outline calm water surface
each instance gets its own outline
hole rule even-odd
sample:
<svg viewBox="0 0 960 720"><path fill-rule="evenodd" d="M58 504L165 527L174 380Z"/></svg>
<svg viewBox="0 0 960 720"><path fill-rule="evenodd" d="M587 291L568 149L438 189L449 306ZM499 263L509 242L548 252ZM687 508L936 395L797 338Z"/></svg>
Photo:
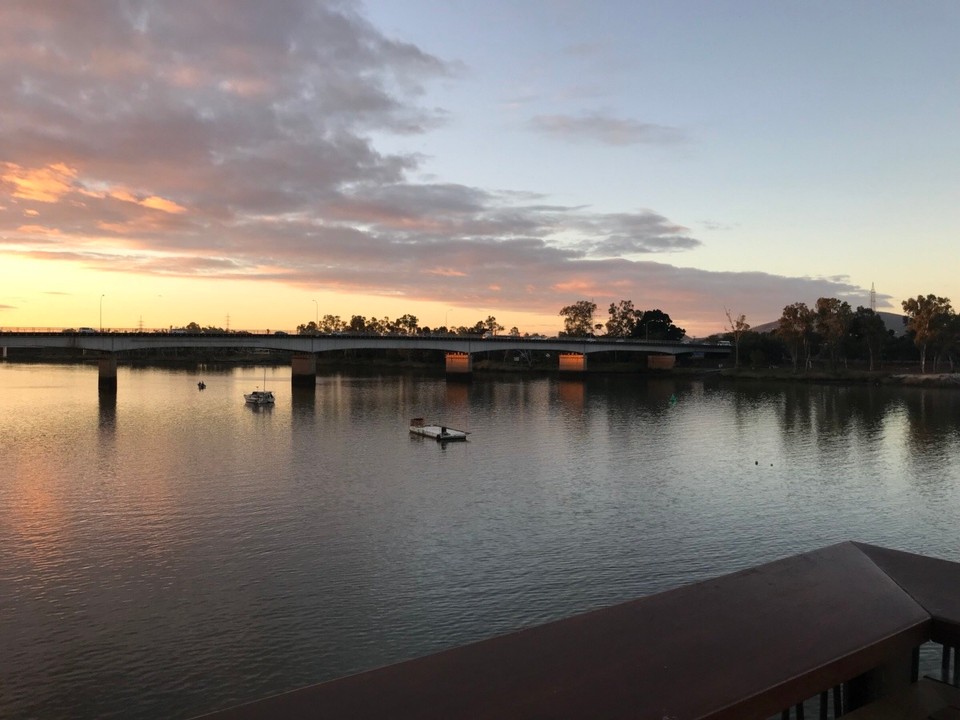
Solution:
<svg viewBox="0 0 960 720"><path fill-rule="evenodd" d="M750 384L734 386L708 381L598 377L584 382L500 377L450 385L441 377L398 375L320 376L315 393L291 390L289 368L205 370L206 391L197 392L198 372L120 368L116 400L98 399L95 367L0 364L0 716L19 718L184 717L632 598L849 538L952 559L960 559L960 391ZM408 419L420 415L472 432L469 443L445 445L408 436ZM265 383L277 396L276 408L257 411L244 405L241 394Z"/></svg>

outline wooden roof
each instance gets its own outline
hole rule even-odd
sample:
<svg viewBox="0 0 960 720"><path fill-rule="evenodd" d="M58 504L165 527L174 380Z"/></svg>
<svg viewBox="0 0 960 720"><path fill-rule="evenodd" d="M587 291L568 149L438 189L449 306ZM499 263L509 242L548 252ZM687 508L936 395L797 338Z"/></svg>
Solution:
<svg viewBox="0 0 960 720"><path fill-rule="evenodd" d="M867 545L846 542L713 579L405 662L304 688L210 715L217 720L277 717L390 718L642 718L679 720L764 718L870 669L892 655L907 653L926 640L960 639L960 564Z"/></svg>

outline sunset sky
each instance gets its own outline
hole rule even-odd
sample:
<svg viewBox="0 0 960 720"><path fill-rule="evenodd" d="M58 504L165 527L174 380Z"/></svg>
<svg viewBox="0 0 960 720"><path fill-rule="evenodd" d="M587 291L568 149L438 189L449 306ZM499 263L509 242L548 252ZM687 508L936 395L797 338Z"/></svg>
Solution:
<svg viewBox="0 0 960 720"><path fill-rule="evenodd" d="M957 241L960 236L960 2L533 0L277 0L3 0L0 11L0 328L98 326L124 328L203 325L290 330L321 315L418 316L421 325L470 325L492 314L508 328L552 334L563 326L558 309L584 298L598 303L601 322L610 303L630 298L639 309L661 308L694 336L723 331L725 307L756 325L777 318L786 304L829 296L868 306L871 283L876 284L878 309L899 311L902 299L931 292L960 302Z"/></svg>

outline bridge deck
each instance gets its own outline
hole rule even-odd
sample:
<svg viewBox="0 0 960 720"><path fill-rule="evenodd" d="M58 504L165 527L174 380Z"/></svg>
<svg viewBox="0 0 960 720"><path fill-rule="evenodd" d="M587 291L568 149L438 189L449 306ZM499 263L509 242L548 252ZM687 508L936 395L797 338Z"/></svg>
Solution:
<svg viewBox="0 0 960 720"><path fill-rule="evenodd" d="M526 351L571 352L585 354L605 352L679 354L706 353L726 355L732 351L729 346L672 342L660 342L626 339L582 338L531 338L503 336L486 339L474 336L438 335L373 335L353 334L305 335L234 333L207 333L193 334L142 332L66 333L5 331L0 334L0 347L30 347L71 348L113 352L166 348L260 348L305 353L316 353L335 350L370 349L415 349L463 352L470 354L501 351Z"/></svg>

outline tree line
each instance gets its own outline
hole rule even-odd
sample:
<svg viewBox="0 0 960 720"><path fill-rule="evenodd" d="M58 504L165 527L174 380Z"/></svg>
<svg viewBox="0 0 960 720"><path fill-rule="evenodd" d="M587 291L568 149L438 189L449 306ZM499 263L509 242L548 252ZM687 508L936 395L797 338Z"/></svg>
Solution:
<svg viewBox="0 0 960 720"><path fill-rule="evenodd" d="M737 315L725 308L727 324L724 332L711 336L707 340L731 342L735 366L739 367L743 357L753 366L792 364L794 371L811 368L814 360L828 363L831 371L851 361L865 363L873 371L881 361L914 361L918 350L921 372L926 372L927 358L932 355L934 373L941 362L947 361L952 372L960 346L960 318L953 309L949 298L928 294L903 301L905 332L901 337L887 328L879 314L862 306L852 309L849 303L836 298L820 297L812 308L800 301L786 306L771 333L754 332L743 314ZM638 310L630 299L609 304L607 321L601 322L596 318L598 305L591 300L579 300L559 310L564 324L560 337L608 337L678 343L687 334L661 309ZM420 326L417 316L408 314L392 319L353 315L348 322L337 315L327 314L317 320L298 325L296 332L302 335L349 333L383 335L421 335L448 334L464 336L496 335L505 329L492 315L469 326ZM183 328L190 332L225 332L222 328L202 327L192 322ZM511 327L508 334L515 337L544 337L520 332L517 327Z"/></svg>
<svg viewBox="0 0 960 720"><path fill-rule="evenodd" d="M301 335L335 334L348 333L375 335L421 335L448 334L470 336L496 335L504 330L504 326L497 322L495 316L489 316L484 320L479 320L474 325L452 327L440 326L432 328L428 326L420 326L418 318L408 313L394 319L387 317L379 318L354 315L347 322L338 315L326 314L317 321L311 321L297 326L297 333ZM513 326L508 333L513 336L521 336L519 329Z"/></svg>
<svg viewBox="0 0 960 720"><path fill-rule="evenodd" d="M501 333L505 328L492 316L483 319L470 326L447 327L443 326L432 328L420 325L417 317L408 313L392 320L388 317L368 319L360 315L353 315L349 321L343 321L339 315L326 314L319 321L314 320L297 326L296 333L302 335L336 334L349 333L376 335L417 335L448 334L472 336ZM231 331L217 326L202 326L195 322L191 322L173 331L194 334L245 334L245 331ZM513 336L530 337L527 333L521 334L518 328L512 327L508 333Z"/></svg>
<svg viewBox="0 0 960 720"><path fill-rule="evenodd" d="M920 370L925 373L928 355L933 354L933 372L946 359L952 372L957 353L960 348L960 317L954 311L948 298L927 294L901 302L904 315L904 334L900 336L886 326L880 315L869 308L858 306L854 311L848 303L837 298L820 297L812 308L801 302L793 303L785 307L774 331L762 339L760 333L750 332L743 314L734 319L727 310L728 332L724 335L730 339L736 350L737 367L742 350L754 365L769 360L774 363L785 360L791 362L794 370L809 369L815 359L828 363L831 370L836 371L842 362L845 368L850 360L866 363L872 372L882 359L897 361L914 361L919 350Z"/></svg>
<svg viewBox="0 0 960 720"><path fill-rule="evenodd" d="M772 333L753 332L744 314L735 315L725 308L727 323L724 332L711 336L707 340L731 343L735 367L739 367L743 356L754 366L792 364L794 371L811 368L814 360L826 363L833 372L852 361L866 364L872 372L883 359L890 361L914 361L918 350L921 372L926 372L927 357L932 355L934 373L941 362L947 361L952 372L960 346L960 317L954 311L948 298L928 294L902 301L905 334L899 335L887 328L879 313L862 306L853 309L848 302L836 298L820 297L812 308L801 302L786 305ZM588 300L580 300L561 309L559 314L565 319L562 335L580 337L602 334L610 337L679 342L685 335L685 330L674 324L669 315L660 309L638 310L630 299L609 304L607 322L596 321L597 304Z"/></svg>
<svg viewBox="0 0 960 720"><path fill-rule="evenodd" d="M559 313L564 319L564 330L559 334L570 337L592 337L599 333L609 337L675 342L682 340L686 333L684 329L675 325L669 315L659 309L647 310L637 310L631 300L621 300L616 303L611 303L608 310L609 318L605 323L596 322L594 317L598 307L594 302L587 300L579 300L573 304L562 308Z"/></svg>

